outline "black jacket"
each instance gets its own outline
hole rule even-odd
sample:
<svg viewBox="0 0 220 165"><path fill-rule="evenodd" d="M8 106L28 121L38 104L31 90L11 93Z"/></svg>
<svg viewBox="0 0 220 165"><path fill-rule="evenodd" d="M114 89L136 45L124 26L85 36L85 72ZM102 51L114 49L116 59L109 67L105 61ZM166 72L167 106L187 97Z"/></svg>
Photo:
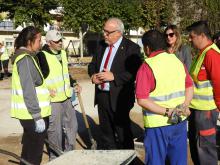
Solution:
<svg viewBox="0 0 220 165"><path fill-rule="evenodd" d="M110 71L113 73L114 77L114 81L110 81L110 99L112 110L115 111L122 107L125 107L130 110L133 107L135 100L134 88L135 89L134 83L136 76L137 71L142 62L141 60L140 53L140 48L138 45L131 41L125 38L123 38L114 58ZM91 62L88 67L88 73L90 77L94 74L99 72L99 70L105 50L107 46L103 40L99 44L98 49ZM96 84L95 91L95 106L97 103L97 97L96 97L98 90L97 86Z"/></svg>

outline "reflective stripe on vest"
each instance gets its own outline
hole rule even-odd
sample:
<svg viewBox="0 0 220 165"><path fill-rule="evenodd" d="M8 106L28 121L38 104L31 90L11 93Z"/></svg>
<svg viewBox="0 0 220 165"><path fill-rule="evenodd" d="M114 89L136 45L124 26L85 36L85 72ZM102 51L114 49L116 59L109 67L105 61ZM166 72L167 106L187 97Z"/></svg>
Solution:
<svg viewBox="0 0 220 165"><path fill-rule="evenodd" d="M62 65L59 61L56 56L45 51L43 51L47 60L47 61L49 68L49 74L45 81L48 88L53 90L57 92L56 93L55 97L51 97L51 102L58 102L66 100L66 99L71 97L70 83L68 69L68 63L65 51L61 50L61 53Z"/></svg>
<svg viewBox="0 0 220 165"><path fill-rule="evenodd" d="M185 99L185 78L186 76L184 67L180 60L173 54L163 53L162 53L147 59L145 61L149 66L152 69L155 80L156 85L154 90L150 94L150 98L157 104L163 107L168 108L173 108L177 106L178 105L183 103ZM159 127L163 126L170 125L170 123L168 123L168 117L161 115L156 114L147 110L143 109L144 121L144 126L147 128L155 127ZM182 117L183 121L186 117Z"/></svg>
<svg viewBox="0 0 220 165"><path fill-rule="evenodd" d="M30 55L24 54L22 54L17 57L13 65L12 84L12 92L11 111L11 117L12 117L25 120L28 119L32 119L32 117L28 110L24 101L23 91L20 83L20 79L17 68L17 62L23 58L24 57ZM45 117L51 115L50 96L49 92L46 86L44 80L41 86L35 87L37 98L39 102L39 107L41 110L41 117ZM30 56L33 60L34 62L34 64L39 72L43 80L43 77L38 66L33 58Z"/></svg>
<svg viewBox="0 0 220 165"><path fill-rule="evenodd" d="M214 100L213 93L213 89L211 81L208 80L204 81L199 81L198 78L198 74L202 65L207 51L211 49L213 49L216 51L220 53L220 51L216 45L215 44L211 44L213 45L208 46L201 54L198 58L197 56L194 61L190 70L190 73L194 81L194 95L192 100L190 104L190 107L194 109L203 110L213 110L217 108Z"/></svg>
<svg viewBox="0 0 220 165"><path fill-rule="evenodd" d="M170 100L180 97L184 97L185 95L185 91L178 91L173 93L172 93L168 95L164 96L151 97L152 100L157 101L163 101Z"/></svg>
<svg viewBox="0 0 220 165"><path fill-rule="evenodd" d="M3 54L1 55L1 59L2 61L10 59L9 58L9 52L7 48L5 47Z"/></svg>

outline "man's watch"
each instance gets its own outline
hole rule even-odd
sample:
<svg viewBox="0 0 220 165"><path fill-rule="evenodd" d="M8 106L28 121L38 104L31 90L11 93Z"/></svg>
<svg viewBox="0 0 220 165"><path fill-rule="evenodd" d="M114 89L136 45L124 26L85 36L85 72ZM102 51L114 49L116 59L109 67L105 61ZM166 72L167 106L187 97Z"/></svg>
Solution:
<svg viewBox="0 0 220 165"><path fill-rule="evenodd" d="M170 108L166 108L166 110L164 116L167 117L168 117L169 109Z"/></svg>

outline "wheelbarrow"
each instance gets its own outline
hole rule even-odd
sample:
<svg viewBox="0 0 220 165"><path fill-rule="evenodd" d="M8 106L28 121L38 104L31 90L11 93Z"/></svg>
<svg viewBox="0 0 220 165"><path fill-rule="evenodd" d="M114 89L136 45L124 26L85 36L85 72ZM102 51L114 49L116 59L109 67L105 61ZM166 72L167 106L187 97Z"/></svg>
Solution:
<svg viewBox="0 0 220 165"><path fill-rule="evenodd" d="M135 150L74 150L65 153L57 158L51 161L44 165L70 165L74 164L81 165L88 165L86 164L93 165L127 165L136 157L136 153Z"/></svg>
<svg viewBox="0 0 220 165"><path fill-rule="evenodd" d="M45 141L50 147L54 152L56 152L59 157L47 163L46 165L71 165L74 163L72 162L77 162L77 165L88 165L86 164L95 165L128 165L137 155L135 150L76 150L65 152L64 152L57 147L57 146L47 139Z"/></svg>

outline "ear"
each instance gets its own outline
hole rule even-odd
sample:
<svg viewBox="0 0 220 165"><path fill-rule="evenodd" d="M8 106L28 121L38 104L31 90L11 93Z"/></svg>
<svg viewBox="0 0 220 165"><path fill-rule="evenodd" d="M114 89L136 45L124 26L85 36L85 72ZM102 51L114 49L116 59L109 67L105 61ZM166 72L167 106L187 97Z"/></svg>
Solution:
<svg viewBox="0 0 220 165"><path fill-rule="evenodd" d="M27 45L30 46L31 46L31 41L29 39Z"/></svg>
<svg viewBox="0 0 220 165"><path fill-rule="evenodd" d="M27 49L32 50L32 44L30 40L28 40L27 45Z"/></svg>
<svg viewBox="0 0 220 165"><path fill-rule="evenodd" d="M151 55L150 54L150 48L148 46L144 46L144 51L147 56Z"/></svg>
<svg viewBox="0 0 220 165"><path fill-rule="evenodd" d="M51 46L51 42L53 41L47 41L47 45L50 46Z"/></svg>
<svg viewBox="0 0 220 165"><path fill-rule="evenodd" d="M203 33L201 33L202 38L207 38L207 36Z"/></svg>

